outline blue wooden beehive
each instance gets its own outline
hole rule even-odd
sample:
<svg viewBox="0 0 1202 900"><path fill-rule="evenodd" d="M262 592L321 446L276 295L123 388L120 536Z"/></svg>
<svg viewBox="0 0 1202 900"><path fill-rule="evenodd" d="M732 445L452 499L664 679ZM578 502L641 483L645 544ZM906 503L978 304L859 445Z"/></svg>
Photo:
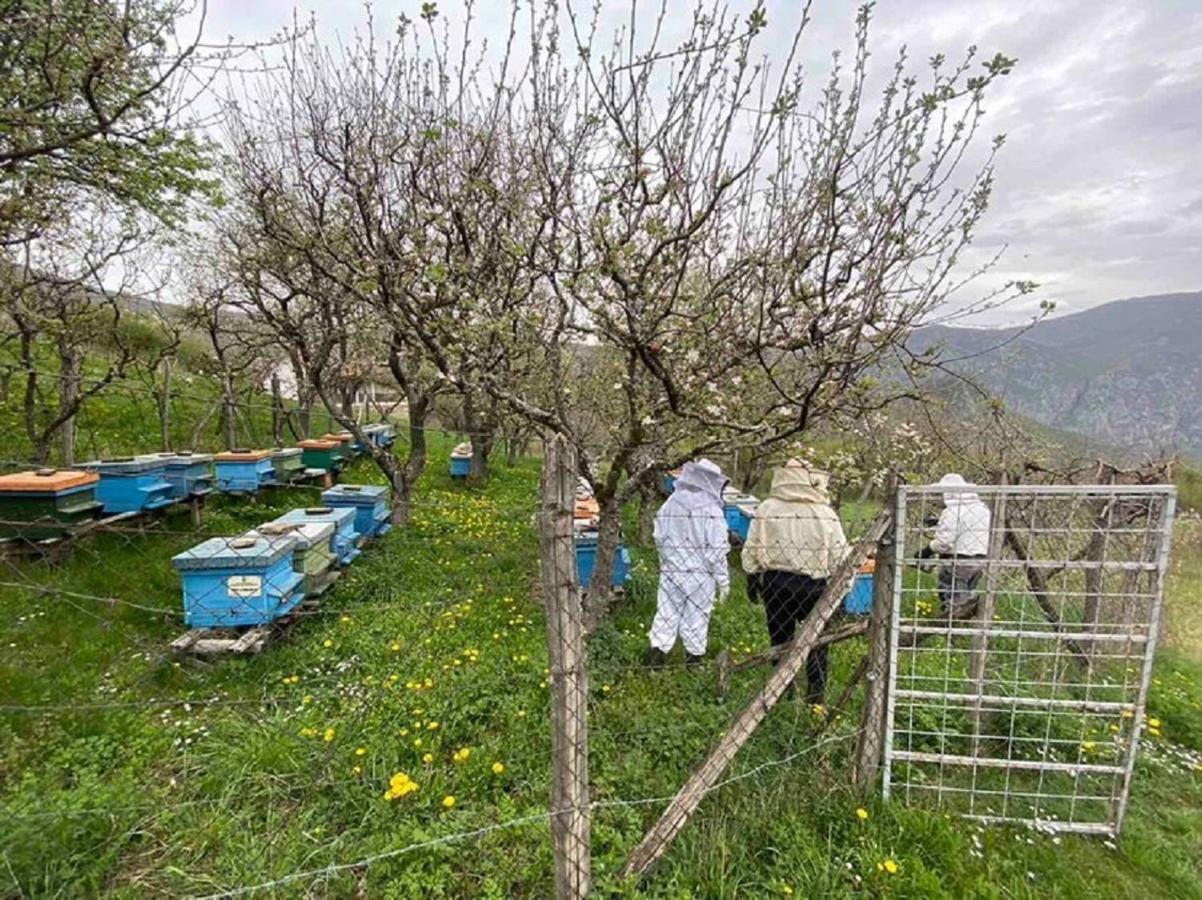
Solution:
<svg viewBox="0 0 1202 900"><path fill-rule="evenodd" d="M465 479L469 476L470 472L473 449L470 442L464 442L455 446L450 455L450 474L453 479Z"/></svg>
<svg viewBox="0 0 1202 900"><path fill-rule="evenodd" d="M380 447L387 447L392 445L395 440L395 431L394 426L390 423L379 423L379 428L376 439L377 443Z"/></svg>
<svg viewBox="0 0 1202 900"><path fill-rule="evenodd" d="M742 541L746 541L755 509L760 501L753 496L732 491L724 494L724 514L729 530Z"/></svg>
<svg viewBox="0 0 1202 900"><path fill-rule="evenodd" d="M165 478L165 463L156 457L145 456L104 459L85 463L81 468L98 474L100 479L96 488L96 499L102 502L105 514L148 511L166 506L174 502L171 493L171 485Z"/></svg>
<svg viewBox="0 0 1202 900"><path fill-rule="evenodd" d="M216 466L216 477L218 489L224 492L241 493L255 493L263 486L275 483L275 473L271 450L246 450L240 449L217 454L215 458Z"/></svg>
<svg viewBox="0 0 1202 900"><path fill-rule="evenodd" d="M587 589L596 565L598 535L595 531L575 534L574 539L578 581L581 587ZM630 556L628 550L620 544L615 555L612 579L613 587L622 587L630 579Z"/></svg>
<svg viewBox="0 0 1202 900"><path fill-rule="evenodd" d="M333 547L339 566L347 566L362 553L357 546L359 534L355 527L356 509L349 507L336 508L328 507L314 507L292 510L273 521L288 524L318 522L334 522Z"/></svg>
<svg viewBox="0 0 1202 900"><path fill-rule="evenodd" d="M851 615L867 615L871 613L873 605L874 589L874 573L861 571L856 575L851 588L843 603L844 611Z"/></svg>
<svg viewBox="0 0 1202 900"><path fill-rule="evenodd" d="M211 469L212 455L187 452L157 453L158 458L164 461L164 478L171 486L171 497L176 500L204 496L213 491L213 477Z"/></svg>
<svg viewBox="0 0 1202 900"><path fill-rule="evenodd" d="M186 625L193 627L213 628L264 625L289 612L303 597L303 575L293 570L293 555L296 543L296 537L289 535L276 537L212 538L172 558L172 564L181 574Z"/></svg>
<svg viewBox="0 0 1202 900"><path fill-rule="evenodd" d="M356 511L355 530L369 538L379 537L391 530L388 488L378 485L361 485L341 484L323 491L321 495L323 504L335 508L352 508Z"/></svg>

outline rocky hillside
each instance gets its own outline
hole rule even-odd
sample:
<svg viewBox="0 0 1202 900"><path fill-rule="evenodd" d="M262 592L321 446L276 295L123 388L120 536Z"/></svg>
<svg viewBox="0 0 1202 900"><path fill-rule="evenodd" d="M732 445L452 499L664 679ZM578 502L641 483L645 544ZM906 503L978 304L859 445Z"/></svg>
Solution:
<svg viewBox="0 0 1202 900"><path fill-rule="evenodd" d="M975 378L1004 399L1011 410L1047 425L1081 434L1133 452L1175 451L1202 458L1202 292L1127 299L1047 320L1028 330L931 327L919 332L912 341L917 350L939 343L950 368Z"/></svg>

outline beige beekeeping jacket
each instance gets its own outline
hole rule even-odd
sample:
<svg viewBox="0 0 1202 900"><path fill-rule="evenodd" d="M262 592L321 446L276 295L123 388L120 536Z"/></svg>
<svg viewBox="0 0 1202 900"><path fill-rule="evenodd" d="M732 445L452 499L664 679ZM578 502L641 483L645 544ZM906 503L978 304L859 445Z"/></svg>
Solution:
<svg viewBox="0 0 1202 900"><path fill-rule="evenodd" d="M774 472L770 496L756 509L742 553L742 563L746 573L755 574L770 570L791 572L817 578L827 578L846 553L847 543L838 515L830 505L827 489L828 477L823 473L811 470L802 463L793 460Z"/></svg>

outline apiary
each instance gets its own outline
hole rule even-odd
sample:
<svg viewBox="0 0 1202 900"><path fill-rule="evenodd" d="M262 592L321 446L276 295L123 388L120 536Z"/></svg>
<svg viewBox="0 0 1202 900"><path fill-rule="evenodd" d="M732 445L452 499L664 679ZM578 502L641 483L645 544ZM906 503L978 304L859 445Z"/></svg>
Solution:
<svg viewBox="0 0 1202 900"><path fill-rule="evenodd" d="M274 472L275 481L280 484L290 484L303 476L305 471L305 465L302 458L303 454L302 448L296 447L292 448L275 448L272 452L271 460Z"/></svg>
<svg viewBox="0 0 1202 900"><path fill-rule="evenodd" d="M99 475L99 481L96 487L96 497L103 505L104 512L109 513L141 512L160 508L173 503L172 486L166 478L166 466L164 461L156 456L110 458L84 463L82 469Z"/></svg>
<svg viewBox="0 0 1202 900"><path fill-rule="evenodd" d="M341 449L341 442L335 440L315 439L299 441L299 446L302 451L302 465L307 468L320 469L330 472L338 472L343 466L345 461Z"/></svg>
<svg viewBox="0 0 1202 900"><path fill-rule="evenodd" d="M188 451L157 453L158 458L164 461L164 478L171 486L171 499L179 500L207 495L213 491L213 476L211 468L213 458L212 454L199 454Z"/></svg>
<svg viewBox="0 0 1202 900"><path fill-rule="evenodd" d="M335 522L283 523L277 521L266 523L247 533L245 537L264 537L270 539L290 535L296 539L292 560L293 570L303 575L303 592L306 597L318 596L337 578L333 542Z"/></svg>
<svg viewBox="0 0 1202 900"><path fill-rule="evenodd" d="M94 496L100 476L90 472L44 468L0 476L0 538L18 538L34 541L46 540L62 536L68 528L94 518L102 510L102 503Z"/></svg>
<svg viewBox="0 0 1202 900"><path fill-rule="evenodd" d="M303 597L303 575L293 570L293 556L297 539L289 534L273 537L212 538L172 558L172 565L181 574L186 625L195 628L223 628L266 624L288 613Z"/></svg>
<svg viewBox="0 0 1202 900"><path fill-rule="evenodd" d="M261 450L238 449L217 454L215 458L217 487L223 492L242 493L254 493L264 486L275 482L275 472L272 457L273 451L265 449Z"/></svg>
<svg viewBox="0 0 1202 900"><path fill-rule="evenodd" d="M333 523L335 528L333 538L333 548L338 565L347 566L362 553L357 546L359 534L355 527L356 510L350 507L336 508L322 506L292 510L272 521L284 524Z"/></svg>
<svg viewBox="0 0 1202 900"><path fill-rule="evenodd" d="M381 536L391 529L390 517L389 494L387 487L379 485L350 485L344 484L335 486L322 492L322 501L324 505L335 508L352 508L356 511L355 528L360 534L370 538Z"/></svg>

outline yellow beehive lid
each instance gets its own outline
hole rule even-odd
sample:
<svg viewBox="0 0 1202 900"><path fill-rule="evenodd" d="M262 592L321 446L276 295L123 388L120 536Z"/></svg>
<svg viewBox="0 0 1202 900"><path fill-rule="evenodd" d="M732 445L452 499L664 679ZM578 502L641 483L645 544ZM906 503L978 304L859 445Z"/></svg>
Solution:
<svg viewBox="0 0 1202 900"><path fill-rule="evenodd" d="M263 450L237 449L235 450L219 453L214 458L218 461L258 461L271 457L272 453L271 449Z"/></svg>
<svg viewBox="0 0 1202 900"><path fill-rule="evenodd" d="M89 472L72 470L59 470L46 468L21 472L0 476L0 492L56 491L95 483L100 479L98 474Z"/></svg>
<svg viewBox="0 0 1202 900"><path fill-rule="evenodd" d="M299 446L304 449L327 450L336 448L340 445L340 441L321 438L323 439L308 439L299 441Z"/></svg>
<svg viewBox="0 0 1202 900"><path fill-rule="evenodd" d="M327 441L333 441L339 443L350 443L353 439L353 435L348 432L337 433L329 433L322 435L321 439Z"/></svg>

